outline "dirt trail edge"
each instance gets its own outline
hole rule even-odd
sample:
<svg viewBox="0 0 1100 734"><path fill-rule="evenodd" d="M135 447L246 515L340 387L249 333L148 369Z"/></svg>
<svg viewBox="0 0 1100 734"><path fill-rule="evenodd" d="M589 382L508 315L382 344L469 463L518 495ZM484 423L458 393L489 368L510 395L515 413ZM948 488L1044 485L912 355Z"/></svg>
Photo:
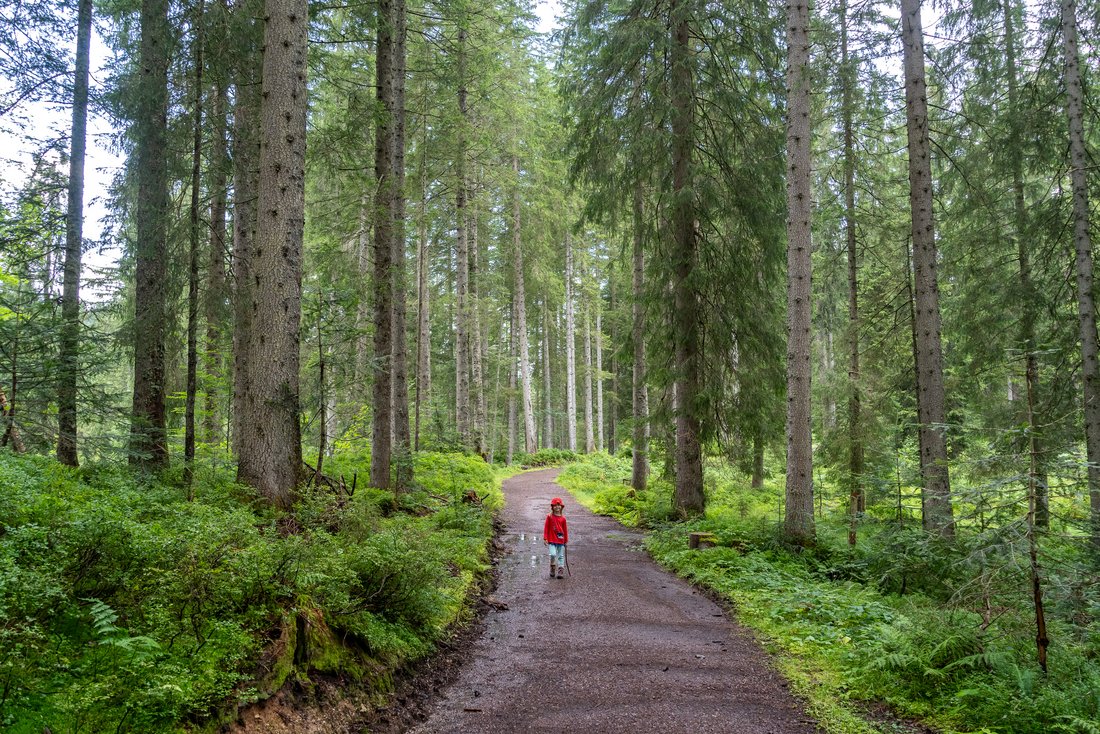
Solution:
<svg viewBox="0 0 1100 734"><path fill-rule="evenodd" d="M643 536L584 509L554 482L557 469L522 474L505 482L504 541L508 548L499 565L498 610L489 613L460 673L429 708L428 718L411 731L421 734L456 732L629 732L753 734L814 734L819 732L750 634L729 620L718 605L653 562L640 546ZM551 497L565 497L570 533L569 560L573 575L561 580L548 579L548 562L540 534Z"/></svg>

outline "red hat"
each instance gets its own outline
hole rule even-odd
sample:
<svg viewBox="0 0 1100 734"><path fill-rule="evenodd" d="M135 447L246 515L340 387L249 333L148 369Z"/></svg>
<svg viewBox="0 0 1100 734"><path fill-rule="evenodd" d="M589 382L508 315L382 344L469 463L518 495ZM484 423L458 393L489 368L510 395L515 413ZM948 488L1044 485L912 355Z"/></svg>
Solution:
<svg viewBox="0 0 1100 734"><path fill-rule="evenodd" d="M556 497L551 500L551 507L558 505L564 507L564 504L561 499L562 498Z"/></svg>

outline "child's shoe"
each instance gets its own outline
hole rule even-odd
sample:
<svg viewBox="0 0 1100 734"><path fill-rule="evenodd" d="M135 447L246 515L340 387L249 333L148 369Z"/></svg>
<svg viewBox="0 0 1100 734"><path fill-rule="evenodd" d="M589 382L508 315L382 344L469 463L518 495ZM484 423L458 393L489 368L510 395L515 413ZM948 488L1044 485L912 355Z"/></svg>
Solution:
<svg viewBox="0 0 1100 734"><path fill-rule="evenodd" d="M562 579L564 578L564 574L563 570L559 568L557 571L557 577L558 579Z"/></svg>
<svg viewBox="0 0 1100 734"><path fill-rule="evenodd" d="M556 568L555 564L552 563L550 566L550 577L551 579L555 578Z"/></svg>

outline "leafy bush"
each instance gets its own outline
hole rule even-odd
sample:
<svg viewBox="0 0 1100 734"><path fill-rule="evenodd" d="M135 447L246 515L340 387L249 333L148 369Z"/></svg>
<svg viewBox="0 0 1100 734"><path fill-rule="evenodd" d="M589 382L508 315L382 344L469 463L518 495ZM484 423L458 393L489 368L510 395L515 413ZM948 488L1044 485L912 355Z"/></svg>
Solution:
<svg viewBox="0 0 1100 734"><path fill-rule="evenodd" d="M558 482L572 492L585 505L594 512L612 517L625 525L633 527L650 527L667 521L672 517L671 492L667 484L657 481L640 493L627 484L632 473L630 460L613 457L603 452L585 456L583 461L570 465L558 476Z"/></svg>
<svg viewBox="0 0 1100 734"><path fill-rule="evenodd" d="M229 700L254 701L292 675L307 683L310 669L381 674L424 654L465 611L469 592L488 565L486 546L492 532L492 511L502 503L497 474L477 456L420 454L416 466L418 487L400 496L359 485L351 498L316 486L303 492L292 518L280 518L225 472L200 472L191 503L179 487L134 476L123 466L97 465L74 471L42 457L16 456L0 452L0 460L0 622L0 729L20 734L34 732L173 731L184 722L208 719ZM349 477L369 469L369 455L350 450L331 463ZM257 662L266 655L280 658L265 664L267 672L257 676Z"/></svg>
<svg viewBox="0 0 1100 734"><path fill-rule="evenodd" d="M520 453L515 456L515 464L532 467L541 467L558 466L579 460L580 455L573 451L568 449L542 448L532 454Z"/></svg>

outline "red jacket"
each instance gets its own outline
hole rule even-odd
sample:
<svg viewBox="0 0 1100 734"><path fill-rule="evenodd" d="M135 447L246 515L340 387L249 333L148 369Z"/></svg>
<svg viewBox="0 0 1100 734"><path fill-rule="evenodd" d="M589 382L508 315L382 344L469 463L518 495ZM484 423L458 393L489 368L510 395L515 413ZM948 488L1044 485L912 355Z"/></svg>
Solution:
<svg viewBox="0 0 1100 734"><path fill-rule="evenodd" d="M568 544L568 534L566 518L563 516L556 516L551 513L547 515L544 527L544 540L549 543Z"/></svg>

